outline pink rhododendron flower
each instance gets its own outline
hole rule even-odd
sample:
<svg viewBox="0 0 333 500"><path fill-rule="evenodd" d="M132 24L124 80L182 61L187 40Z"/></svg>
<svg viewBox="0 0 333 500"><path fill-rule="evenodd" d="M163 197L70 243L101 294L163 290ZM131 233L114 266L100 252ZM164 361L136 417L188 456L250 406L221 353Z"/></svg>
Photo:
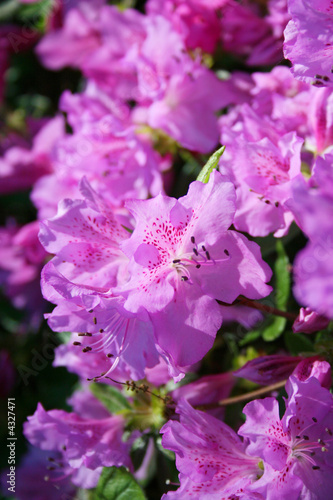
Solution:
<svg viewBox="0 0 333 500"><path fill-rule="evenodd" d="M42 320L42 314L45 308L45 304L40 291L40 275L43 264L44 265L47 254L38 239L39 224L36 221L19 228L15 227L2 228L0 232L1 243L0 254L1 259L0 270L0 283L3 285L5 293L10 299L14 306L25 311L30 327L37 328ZM22 332L26 329L27 325L22 324Z"/></svg>
<svg viewBox="0 0 333 500"><path fill-rule="evenodd" d="M307 358L303 359L296 367L293 372L292 375L302 382L305 381L311 377L314 377L318 380L322 387L324 387L329 390L332 384L331 368L329 363L325 361L319 360L317 356ZM287 392L288 392L290 385L289 379L286 385Z"/></svg>
<svg viewBox="0 0 333 500"><path fill-rule="evenodd" d="M6 470L2 471L1 478L1 487L2 493L8 497L14 497L20 500L45 500L46 497L50 500L59 500L59 498L69 500L75 500L76 492L76 488L71 481L71 475L72 469L68 466L65 467L61 466L62 456L61 452L51 451L44 451L33 446L29 446L28 450L21 460L15 471L16 475L16 479L15 492L10 492L7 488L8 484L6 484L8 478Z"/></svg>
<svg viewBox="0 0 333 500"><path fill-rule="evenodd" d="M261 474L258 464L258 460L247 455L245 451L246 446L232 429L222 422L203 412L193 409L187 401L181 400L176 408L180 416L180 422L170 421L162 427L161 431L163 435L162 446L176 452L176 464L179 471L180 488L174 492L170 492L163 497L169 499L199 498L203 500L226 500L232 498L249 498L242 495L246 487Z"/></svg>
<svg viewBox="0 0 333 500"><path fill-rule="evenodd" d="M328 390L322 387L315 377L311 377L306 382L302 382L291 376L287 387L288 395L285 414L280 421L278 402L273 398L267 398L248 403L243 410L246 416L246 423L239 429L239 434L251 441L245 450L249 455L259 457L263 460L264 468L264 474L260 479L251 485L250 490L262 494L264 498L272 500L283 498L294 500L301 498L315 498L319 500L324 500L333 485L332 469L333 465L332 429L333 421L333 401L332 396Z"/></svg>
<svg viewBox="0 0 333 500"><path fill-rule="evenodd" d="M270 271L262 261L256 245L251 243L238 233L228 230L232 222L235 208L234 187L216 171L211 174L208 184L193 182L190 186L188 194L178 200L160 195L152 200L128 202L126 206L134 216L137 224L131 237L122 243L122 248L129 258L129 281L122 286L114 289L114 293L120 294L125 297L125 308L133 312L139 312L143 309L147 310L155 327L158 344L167 352L171 354L176 366L186 366L198 361L211 346L222 319L216 299L229 303L233 302L240 293L254 299L269 294L269 288L265 283L270 277ZM182 343L179 343L178 328L179 322L182 326ZM225 278L220 281L215 278L219 272Z"/></svg>
<svg viewBox="0 0 333 500"><path fill-rule="evenodd" d="M276 236L282 236L287 231L292 220L292 215L285 203L291 196L291 180L300 173L301 159L300 154L303 140L294 133L281 134L270 120L265 120L265 127L262 126L262 119L251 110L248 105L243 105L240 111L240 118L231 129L222 129L221 142L227 145L226 154L220 161L220 171L225 174L235 182L237 197L237 209L234 222L236 229L246 231L253 236L265 236L274 230Z"/></svg>
<svg viewBox="0 0 333 500"><path fill-rule="evenodd" d="M63 117L59 116L48 121L40 129L32 139L32 144L31 149L27 146L16 145L14 144L10 147L6 148L0 160L0 193L3 194L28 189L42 176L50 173L52 169L51 154L56 143L64 134L64 121Z"/></svg>
<svg viewBox="0 0 333 500"><path fill-rule="evenodd" d="M259 10L254 2L245 2L241 4L233 0L227 2L222 10L221 27L221 36L223 48L229 52L245 57L248 65L253 65L272 64L281 59L282 53L282 42L281 35L274 25L281 23L281 19L277 22L268 17L267 21L259 15ZM269 8L272 8L272 2L269 2ZM247 25L246 31L242 28ZM273 34L273 29L275 32L275 37Z"/></svg>
<svg viewBox="0 0 333 500"><path fill-rule="evenodd" d="M121 466L132 467L129 455L131 441L123 442L122 437L124 426L124 420L122 416L112 416L102 419L84 419L74 413L70 413L60 410L45 411L40 403L34 415L29 417L24 426L24 434L31 444L44 450L50 450L62 453L62 461L73 469L72 479L73 483L84 488L95 487L102 467ZM82 474L85 469L96 471L97 477L89 476L96 484L88 484L88 476L82 485Z"/></svg>
<svg viewBox="0 0 333 500"><path fill-rule="evenodd" d="M219 39L221 30L221 24L219 16L222 7L230 1L228 0L216 0L208 2L200 0L149 0L146 7L148 14L161 15L170 20L174 29L181 35L185 42L187 48L194 50L199 47L205 52L213 53Z"/></svg>
<svg viewBox="0 0 333 500"><path fill-rule="evenodd" d="M301 308L298 316L292 326L293 332L299 332L306 333L310 334L326 328L329 324L329 320L323 316L319 315L307 307L308 308Z"/></svg>
<svg viewBox="0 0 333 500"><path fill-rule="evenodd" d="M284 49L284 54L293 64L292 70L294 75L298 78L309 83L319 86L333 86L332 71L333 37L333 24L332 5L330 0L322 0L319 2L311 2L304 0L289 0L288 3L291 20L288 24L284 33L285 38Z"/></svg>
<svg viewBox="0 0 333 500"><path fill-rule="evenodd" d="M193 407L205 404L217 403L219 401L229 396L235 383L235 378L232 372L225 373L208 375L199 378L199 379L177 388L170 393L174 401L178 402L183 398L187 400ZM208 409L207 412L216 417L222 419L224 415L224 407L218 407L216 408Z"/></svg>
<svg viewBox="0 0 333 500"><path fill-rule="evenodd" d="M312 178L308 184L301 178L294 179L293 188L293 196L288 205L293 212L297 223L310 239L306 248L299 252L294 263L294 270L295 280L294 293L298 301L319 314L328 318L333 318L332 297L333 263L332 219L333 215L333 205L332 190L333 184L332 155L326 155L325 158L318 157L314 166Z"/></svg>
<svg viewBox="0 0 333 500"><path fill-rule="evenodd" d="M100 194L104 195L114 204L120 206L126 198L144 198L158 194L163 189L161 171L169 167L169 156L163 158L153 149L151 141L146 135L137 133L132 122L128 106L118 100L112 99L90 81L85 91L81 94L63 93L61 100L61 108L67 115L67 119L73 130L73 134L68 134L59 141L52 156L52 173L42 178L35 184L32 194L32 199L39 212L39 218L50 218L56 214L58 202L65 198L77 198L81 196L78 187L81 177L86 176L93 188Z"/></svg>
<svg viewBox="0 0 333 500"><path fill-rule="evenodd" d="M291 375L293 371L302 360L303 358L299 356L292 356L281 354L276 354L274 355L261 356L249 361L239 369L233 372L235 376L244 378L258 384L267 385L273 384L277 382L282 381Z"/></svg>

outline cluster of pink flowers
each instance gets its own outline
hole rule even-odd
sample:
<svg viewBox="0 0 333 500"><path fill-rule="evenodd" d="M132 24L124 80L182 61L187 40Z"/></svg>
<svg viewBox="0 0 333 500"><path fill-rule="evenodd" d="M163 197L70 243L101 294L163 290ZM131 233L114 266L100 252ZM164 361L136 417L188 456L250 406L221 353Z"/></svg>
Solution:
<svg viewBox="0 0 333 500"><path fill-rule="evenodd" d="M76 490L96 488L104 468L125 467L138 481L147 480L158 446L175 453L180 486L165 493L165 499L280 500L325 500L333 485L333 401L331 391L329 324L333 317L333 14L333 2L300 0L237 1L233 0L147 0L144 12L99 0L54 0L45 22L45 33L29 40L38 59L46 72L73 68L82 75L78 92L62 91L56 116L49 118L24 117L19 129L0 135L0 192L5 195L28 191L38 219L22 225L9 216L0 230L0 282L9 301L24 312L18 333L37 331L44 317L53 332L68 332L67 340L55 349L54 367L65 367L78 376L81 386L67 402L74 411L46 410L40 404L24 425L24 435L33 447L20 465L21 482L16 498L75 498ZM11 52L20 50L19 26L6 26L0 33L0 101L4 100ZM209 362L230 323L236 324L237 355L226 373ZM239 392L252 390L255 384L263 385L272 396L248 402L233 429L224 422L224 405L244 400ZM266 251L277 241L291 242L295 233L303 244L290 251L294 262L278 267ZM193 169L186 186L178 188L179 169L187 160ZM279 289L282 276L292 274L294 302L288 302L289 290ZM279 315L282 322L267 324L276 334L265 338L266 312ZM275 391L284 385L287 395L282 419ZM131 451L146 444L140 468L131 460ZM240 348L259 339L254 353ZM285 343L265 344L284 333ZM212 154L222 143L226 151Z"/></svg>

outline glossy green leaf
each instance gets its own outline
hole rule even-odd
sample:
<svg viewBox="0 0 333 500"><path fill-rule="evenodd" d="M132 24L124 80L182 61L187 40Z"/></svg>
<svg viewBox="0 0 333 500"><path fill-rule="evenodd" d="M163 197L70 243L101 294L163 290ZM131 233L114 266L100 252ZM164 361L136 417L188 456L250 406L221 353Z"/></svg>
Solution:
<svg viewBox="0 0 333 500"><path fill-rule="evenodd" d="M125 396L115 387L104 384L95 383L90 385L90 389L96 398L113 414L121 412L124 410L130 410L131 406Z"/></svg>
<svg viewBox="0 0 333 500"><path fill-rule="evenodd" d="M202 169L197 178L197 180L206 183L210 180L209 179L211 172L215 169L217 169L219 160L225 150L225 146L223 146L218 150L209 158L207 162Z"/></svg>
<svg viewBox="0 0 333 500"><path fill-rule="evenodd" d="M129 472L123 467L119 468L115 467L104 468L96 488L91 494L91 500L146 500L146 497L142 489L130 472Z"/></svg>
<svg viewBox="0 0 333 500"><path fill-rule="evenodd" d="M274 269L275 281L275 295L274 297L275 307L283 311L286 311L287 304L290 292L290 283L289 260L282 243L279 239L276 244L277 258ZM273 341L279 337L283 332L287 321L285 317L276 316L272 318L270 323L263 332L262 336L265 341Z"/></svg>

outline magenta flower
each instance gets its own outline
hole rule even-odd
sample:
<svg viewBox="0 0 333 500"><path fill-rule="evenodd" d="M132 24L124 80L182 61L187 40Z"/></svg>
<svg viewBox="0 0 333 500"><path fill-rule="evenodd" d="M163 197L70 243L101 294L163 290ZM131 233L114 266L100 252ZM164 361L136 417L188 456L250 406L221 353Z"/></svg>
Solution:
<svg viewBox="0 0 333 500"><path fill-rule="evenodd" d="M64 120L62 116L58 116L45 122L42 121L33 127L28 132L31 136L28 144L21 138L7 137L1 146L4 151L0 161L0 193L4 194L28 189L41 177L48 174L52 171L52 153L58 140L64 136ZM11 145L6 147L6 142ZM33 128L37 129L37 133Z"/></svg>
<svg viewBox="0 0 333 500"><path fill-rule="evenodd" d="M161 431L163 435L162 446L176 452L176 464L179 471L180 487L177 491L169 493L162 498L170 499L199 498L203 500L225 500L233 498L256 498L251 496L241 496L245 489L262 473L258 466L258 459L247 455L245 451L246 446L231 428L215 418L200 411L194 409L184 399L178 403L177 412L180 416L180 422L170 421L162 427Z"/></svg>
<svg viewBox="0 0 333 500"><path fill-rule="evenodd" d="M41 323L46 304L41 294L40 287L40 276L47 254L38 239L38 234L39 226L37 221L36 221L19 228L15 227L3 228L0 231L0 239L1 243L0 254L1 261L0 266L0 283L4 288L6 294L16 308L24 310L27 321L23 322L20 329L22 332L26 331L28 324L30 328L37 328Z"/></svg>
<svg viewBox="0 0 333 500"><path fill-rule="evenodd" d="M332 5L330 0L322 0L319 2L309 2L305 0L289 0L289 10L291 18L284 33L285 37L284 50L284 54L293 64L292 71L297 78L317 86L333 86L332 74L333 36L333 26Z"/></svg>
<svg viewBox="0 0 333 500"><path fill-rule="evenodd" d="M29 417L24 426L24 433L27 439L35 446L45 450L57 451L62 453L62 461L74 470L72 478L73 483L89 489L97 484L83 485L80 475L84 469L95 471L101 467L120 466L132 467L129 455L131 441L124 442L122 438L124 427L124 420L122 416L111 416L101 419L84 419L74 413L67 413L61 410L45 411L40 403L34 415Z"/></svg>
<svg viewBox="0 0 333 500"><path fill-rule="evenodd" d="M263 460L264 472L263 476L250 487L251 491L260 493L265 498L271 500L286 498L294 500L311 497L319 500L327 498L327 492L333 488L333 450L332 444L333 414L333 401L332 396L328 390L322 387L316 378L312 377L303 383L291 375L287 386L288 394L285 414L280 421L278 402L273 398L266 398L248 403L243 410L247 418L246 423L239 429L239 434L251 441L246 450L249 455L259 457Z"/></svg>
<svg viewBox="0 0 333 500"><path fill-rule="evenodd" d="M282 381L291 375L293 371L302 360L303 358L299 356L292 356L284 354L276 354L274 355L261 356L249 361L239 369L232 373L237 377L241 377L261 385L268 385Z"/></svg>
<svg viewBox="0 0 333 500"><path fill-rule="evenodd" d="M313 175L308 185L302 177L295 179L293 186L293 198L287 203L295 216L296 222L310 239L306 247L297 254L294 264L294 272L295 280L294 293L298 301L320 315L329 318L333 318L333 295L332 291L333 275L333 242L332 238L333 198L332 194L333 184L333 172L332 168L333 156L327 154L324 158L318 157L313 169Z"/></svg>
<svg viewBox="0 0 333 500"><path fill-rule="evenodd" d="M207 185L197 181L191 184L187 195L178 200L160 195L150 201L129 201L126 206L136 219L137 225L131 237L122 243L121 247L130 259L128 270L131 277L127 283L114 289L114 293L123 295L126 300L123 307L135 313L144 309L148 311L154 325L158 344L171 357L170 362L182 367L198 362L211 346L222 319L216 299L231 303L241 294L254 299L267 295L271 288L264 283L270 279L270 270L262 260L257 245L249 241L241 234L228 230L232 222L235 209L235 194L233 185L215 171ZM182 342L179 342L178 329L182 323Z"/></svg>
<svg viewBox="0 0 333 500"><path fill-rule="evenodd" d="M310 334L326 328L329 323L329 319L323 316L321 316L307 307L308 308L301 308L298 316L294 322L292 326L293 332L300 332Z"/></svg>
<svg viewBox="0 0 333 500"><path fill-rule="evenodd" d="M254 299L267 295L271 289L264 283L270 278L270 269L261 259L258 247L238 233L228 230L232 222L235 209L235 194L233 185L229 182L225 182L220 173L214 171L207 185L197 181L191 184L187 195L178 200L160 195L152 200L128 202L126 206L136 219L137 225L131 237L120 245L130 259L129 268L130 278L129 282L115 290L126 297L125 308L135 312L144 306L151 314L162 310L176 299L184 300L185 296L197 293L231 303L241 294ZM218 273L224 276L223 280L215 280Z"/></svg>
<svg viewBox="0 0 333 500"><path fill-rule="evenodd" d="M287 232L293 217L285 203L291 196L291 180L300 173L301 161L300 153L303 141L293 132L284 133L280 131L270 119L262 117L245 104L238 111L237 121L231 128L226 126L222 130L221 142L227 146L226 153L220 160L220 171L235 181L237 197L237 209L234 222L236 229L247 232L253 236L264 236L274 231L276 236L281 236ZM224 126L224 119L220 123Z"/></svg>

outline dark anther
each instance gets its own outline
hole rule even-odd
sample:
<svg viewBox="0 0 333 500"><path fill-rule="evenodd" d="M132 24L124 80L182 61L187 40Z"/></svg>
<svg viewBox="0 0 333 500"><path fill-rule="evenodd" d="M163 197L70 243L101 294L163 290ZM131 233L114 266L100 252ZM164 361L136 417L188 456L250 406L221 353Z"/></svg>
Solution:
<svg viewBox="0 0 333 500"><path fill-rule="evenodd" d="M324 85L322 81L318 80L315 80L313 83L313 85L319 86L323 86Z"/></svg>
<svg viewBox="0 0 333 500"><path fill-rule="evenodd" d="M55 467L51 466L47 466L47 470L53 471L54 469L55 471Z"/></svg>
<svg viewBox="0 0 333 500"><path fill-rule="evenodd" d="M92 309L87 312L91 313L93 312L93 309Z"/></svg>
<svg viewBox="0 0 333 500"><path fill-rule="evenodd" d="M315 454L315 452L313 451L309 454L312 456L316 455Z"/></svg>
<svg viewBox="0 0 333 500"><path fill-rule="evenodd" d="M328 82L330 80L329 77L325 76L323 76L322 79L326 82Z"/></svg>
<svg viewBox="0 0 333 500"><path fill-rule="evenodd" d="M108 353L107 356L109 358L113 357L114 355L110 353Z"/></svg>
<svg viewBox="0 0 333 500"><path fill-rule="evenodd" d="M318 439L318 443L322 446L325 446L325 444L323 440L322 439Z"/></svg>
<svg viewBox="0 0 333 500"><path fill-rule="evenodd" d="M88 346L84 347L86 348L83 348L82 352L88 352L92 350L92 348Z"/></svg>
<svg viewBox="0 0 333 500"><path fill-rule="evenodd" d="M209 261L210 259L210 255L208 251L204 252L206 253L206 256Z"/></svg>
<svg viewBox="0 0 333 500"><path fill-rule="evenodd" d="M267 204L270 204L270 200L265 200L266 205Z"/></svg>
<svg viewBox="0 0 333 500"><path fill-rule="evenodd" d="M74 344L72 345L79 346L81 345L81 342L76 341L72 343Z"/></svg>
<svg viewBox="0 0 333 500"><path fill-rule="evenodd" d="M323 76L322 76L318 74L316 74L315 77L317 79L323 79Z"/></svg>
<svg viewBox="0 0 333 500"><path fill-rule="evenodd" d="M301 439L301 436L297 435L294 437L297 439Z"/></svg>
<svg viewBox="0 0 333 500"><path fill-rule="evenodd" d="M199 264L197 264L196 267L198 269L202 266Z"/></svg>
<svg viewBox="0 0 333 500"><path fill-rule="evenodd" d="M318 466L312 466L312 469L314 470L318 470L321 468Z"/></svg>
<svg viewBox="0 0 333 500"><path fill-rule="evenodd" d="M180 259L176 259L172 261L174 262L172 263L176 264L182 261Z"/></svg>
<svg viewBox="0 0 333 500"><path fill-rule="evenodd" d="M78 333L78 336L86 336L86 334L84 333Z"/></svg>
<svg viewBox="0 0 333 500"><path fill-rule="evenodd" d="M230 254L228 250L226 248L224 251L225 255L229 256Z"/></svg>
<svg viewBox="0 0 333 500"><path fill-rule="evenodd" d="M197 249L195 248L193 248L193 251L196 256L198 256L199 255Z"/></svg>
<svg viewBox="0 0 333 500"><path fill-rule="evenodd" d="M184 281L188 281L189 278L187 276L183 276L180 278Z"/></svg>
<svg viewBox="0 0 333 500"><path fill-rule="evenodd" d="M48 457L48 461L53 462L56 460L52 457Z"/></svg>
<svg viewBox="0 0 333 500"><path fill-rule="evenodd" d="M103 333L104 331L105 330L101 328L100 330L99 328L99 333Z"/></svg>
<svg viewBox="0 0 333 500"><path fill-rule="evenodd" d="M195 240L194 236L191 236L191 240L192 244L195 244Z"/></svg>
<svg viewBox="0 0 333 500"><path fill-rule="evenodd" d="M91 337L92 335L92 333L88 332L86 332L85 335Z"/></svg>
<svg viewBox="0 0 333 500"><path fill-rule="evenodd" d="M317 423L317 419L314 417L312 417L313 422Z"/></svg>
<svg viewBox="0 0 333 500"><path fill-rule="evenodd" d="M204 245L202 245L202 249L205 253L206 251L206 249Z"/></svg>
<svg viewBox="0 0 333 500"><path fill-rule="evenodd" d="M279 202L275 202L275 207L279 207Z"/></svg>
<svg viewBox="0 0 333 500"><path fill-rule="evenodd" d="M303 435L303 439L305 440L309 440L309 437L307 435Z"/></svg>
<svg viewBox="0 0 333 500"><path fill-rule="evenodd" d="M329 428L325 428L325 431L331 436L332 436L332 432Z"/></svg>
<svg viewBox="0 0 333 500"><path fill-rule="evenodd" d="M97 318L95 317L93 317L93 322L96 326L97 322Z"/></svg>

